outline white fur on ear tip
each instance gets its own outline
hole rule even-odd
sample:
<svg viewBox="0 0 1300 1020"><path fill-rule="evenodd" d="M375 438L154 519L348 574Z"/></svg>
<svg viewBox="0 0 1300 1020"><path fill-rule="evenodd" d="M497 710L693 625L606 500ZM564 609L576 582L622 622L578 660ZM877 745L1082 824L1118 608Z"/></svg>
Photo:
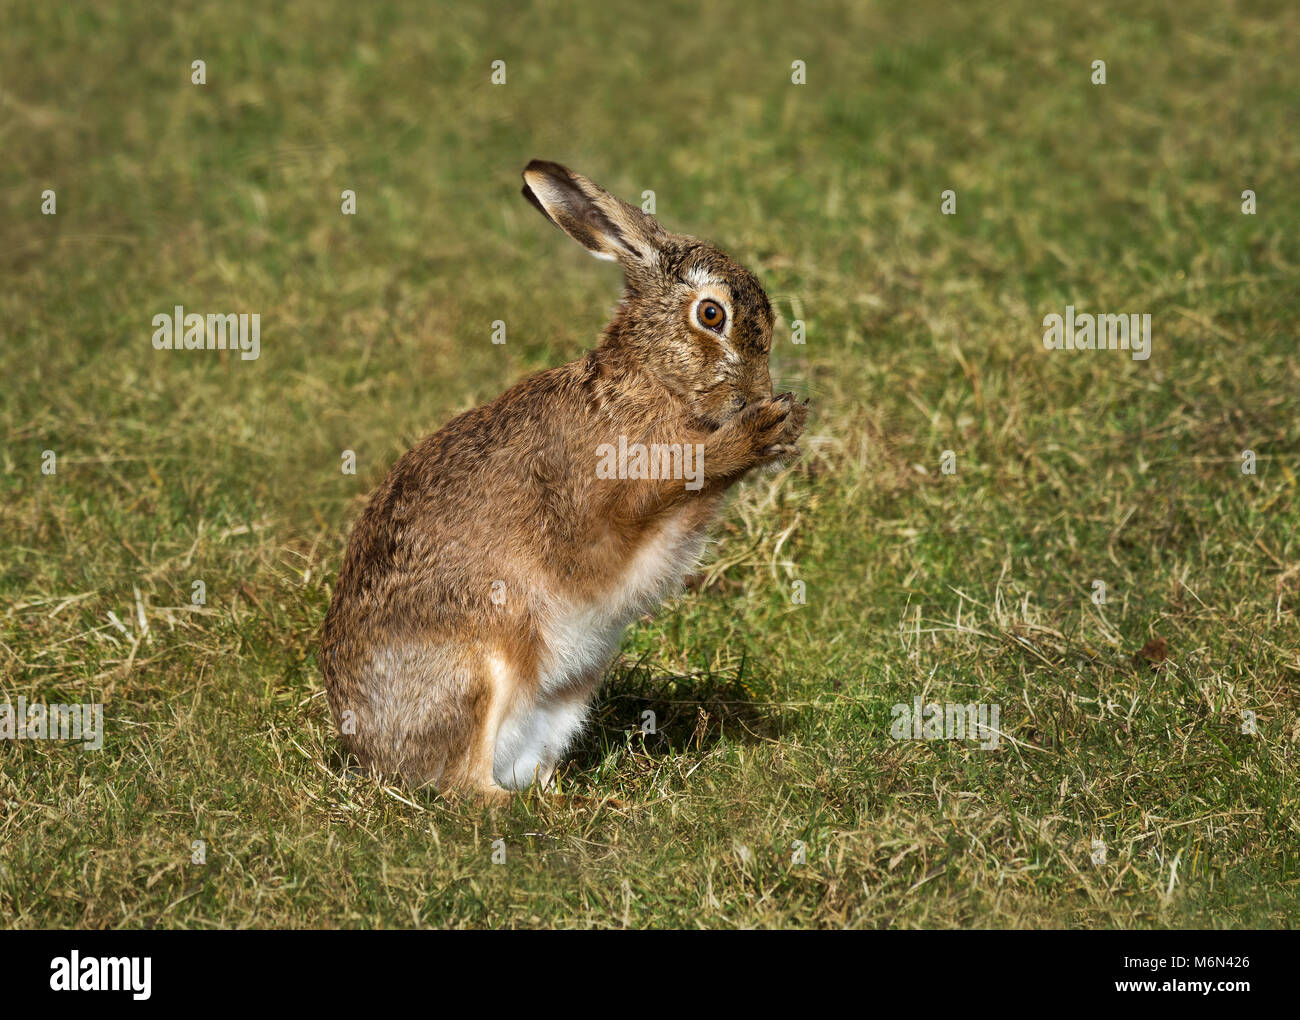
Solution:
<svg viewBox="0 0 1300 1020"><path fill-rule="evenodd" d="M544 204L561 204L564 197L563 191L545 174L536 171L530 172L525 171L524 176L525 182L530 188L538 199Z"/></svg>

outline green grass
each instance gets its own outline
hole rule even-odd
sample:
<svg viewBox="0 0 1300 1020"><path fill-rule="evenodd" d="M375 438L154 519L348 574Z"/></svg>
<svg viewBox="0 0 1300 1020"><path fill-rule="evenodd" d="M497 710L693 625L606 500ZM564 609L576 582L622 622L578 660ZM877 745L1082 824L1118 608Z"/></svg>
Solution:
<svg viewBox="0 0 1300 1020"><path fill-rule="evenodd" d="M107 736L99 753L58 742L0 741L0 917L7 926L1291 927L1300 915L1300 660L1297 454L1300 450L1300 142L1295 131L1300 13L1289 3L876 4L732 2L650 8L619 4L314 4L311 13L250 5L10 3L0 51L0 701L104 702ZM520 199L518 173L532 156L560 160L634 201L651 188L666 226L712 238L760 273L781 313L772 374L815 403L802 463L739 489L694 588L631 630L602 691L592 729L560 772L564 791L625 800L627 808L530 796L503 810L386 788L345 772L315 663L318 634L351 521L394 460L421 436L529 372L577 357L604 324L619 283ZM152 350L150 319L172 307L262 314L261 359ZM1042 350L1042 317L1069 304L1091 312L1150 312L1153 356ZM891 705L925 700L1001 705L1002 745L890 739ZM1155 664L1133 653L1159 638L1169 657ZM340 215L341 189L357 190L358 216ZM57 191L57 216L40 215L42 189ZM189 84L192 60L207 61L208 85ZM793 59L807 61L808 85L789 83ZM790 343L791 319L807 322L807 345ZM635 732L644 710L657 713L657 734ZM958 192L957 216L939 214L946 188ZM507 61L507 85L489 84L494 59ZM1107 85L1089 83L1094 59L1107 60ZM1240 472L1241 450L1257 452L1257 475ZM40 473L42 450L57 452L57 475ZM207 606L190 605L193 580L206 582ZM1258 193L1258 215L1241 214L1245 188ZM339 471L344 449L357 451L357 475ZM508 323L506 346L489 342L495 319Z"/></svg>

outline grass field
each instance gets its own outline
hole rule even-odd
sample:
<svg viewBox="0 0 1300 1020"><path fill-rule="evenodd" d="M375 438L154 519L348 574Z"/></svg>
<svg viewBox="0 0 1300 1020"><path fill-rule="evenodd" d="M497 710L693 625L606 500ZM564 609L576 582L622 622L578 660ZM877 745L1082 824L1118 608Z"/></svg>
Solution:
<svg viewBox="0 0 1300 1020"><path fill-rule="evenodd" d="M318 3L283 12L258 3L71 5L5 0L0 47L0 702L104 703L103 750L57 741L0 740L0 923L13 927L447 926L1284 927L1300 920L1300 492L1300 131L1300 9L1278 2L991 4L713 2L705 5ZM742 485L690 590L629 631L583 743L560 770L568 800L530 795L501 810L380 785L346 772L315 662L320 629L350 525L397 456L450 417L591 346L618 294L619 276L552 229L519 196L519 172L531 157L560 160L636 203L648 188L667 227L711 238L759 273L780 312L772 375L814 402L801 463ZM151 317L175 307L261 314L261 357L153 350ZM1152 315L1152 353L1044 351L1043 318L1066 309ZM892 705L927 702L1000 705L1000 743L891 739ZM356 191L357 215L341 214L341 190Z"/></svg>

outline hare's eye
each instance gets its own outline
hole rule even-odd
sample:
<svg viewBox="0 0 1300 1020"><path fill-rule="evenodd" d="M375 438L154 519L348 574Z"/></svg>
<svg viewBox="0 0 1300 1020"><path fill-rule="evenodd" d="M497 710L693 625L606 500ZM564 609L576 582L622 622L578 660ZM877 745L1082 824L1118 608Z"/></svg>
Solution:
<svg viewBox="0 0 1300 1020"><path fill-rule="evenodd" d="M700 303L697 309L697 318L700 324L706 328L717 331L721 329L726 319L725 311L719 304L711 300L705 300Z"/></svg>

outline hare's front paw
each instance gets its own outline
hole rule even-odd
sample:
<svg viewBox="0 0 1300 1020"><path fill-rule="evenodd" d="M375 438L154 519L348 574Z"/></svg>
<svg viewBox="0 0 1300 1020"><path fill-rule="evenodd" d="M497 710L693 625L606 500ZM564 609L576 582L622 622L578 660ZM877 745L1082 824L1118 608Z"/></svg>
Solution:
<svg viewBox="0 0 1300 1020"><path fill-rule="evenodd" d="M769 463L791 459L800 453L797 441L805 426L808 414L808 402L799 402L792 393L787 392L767 399L746 410L753 412L753 426L754 452L759 463Z"/></svg>

